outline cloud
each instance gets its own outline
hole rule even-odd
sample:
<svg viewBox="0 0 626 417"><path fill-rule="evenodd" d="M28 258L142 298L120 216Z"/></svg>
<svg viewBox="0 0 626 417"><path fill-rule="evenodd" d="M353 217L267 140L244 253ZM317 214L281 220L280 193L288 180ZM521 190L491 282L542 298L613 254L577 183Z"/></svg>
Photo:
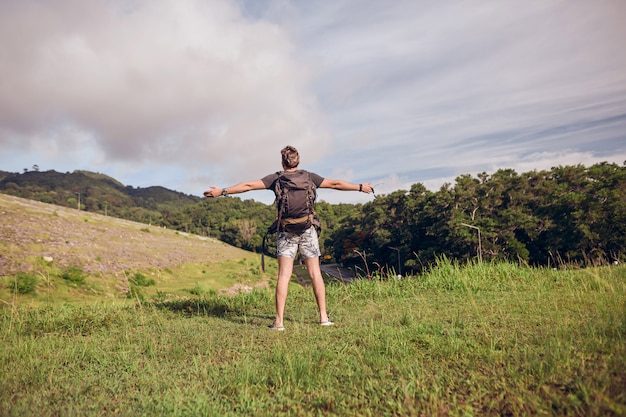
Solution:
<svg viewBox="0 0 626 417"><path fill-rule="evenodd" d="M25 152L36 147L52 153L81 151L96 166L125 164L183 167L204 166L203 175L226 179L276 168L280 150L288 142L301 147L314 159L324 150L330 138L314 96L308 88L309 76L307 69L293 59L293 46L287 34L277 25L263 21L246 19L234 3L223 0L184 0L173 2L164 0L108 1L51 0L44 2L1 2L0 7L0 81L0 123L0 146L15 152Z"/></svg>
<svg viewBox="0 0 626 417"><path fill-rule="evenodd" d="M85 169L100 170L134 186L160 185L199 195L209 184L225 185L262 176L279 168L278 151L288 143L300 149L303 167L328 177L378 184L377 191L387 193L421 182L434 189L459 175L513 168L520 172L568 163L623 162L626 151L626 27L622 22L626 7L622 0L550 0L541 2L486 0L460 2L345 0L322 3L278 0L97 0L89 3L75 0L0 2L0 163L26 166L54 164L62 170ZM327 192L326 201L364 202L366 195Z"/></svg>
<svg viewBox="0 0 626 417"><path fill-rule="evenodd" d="M412 183L424 180L419 174L436 174L442 177L425 179L440 182L462 173L473 173L500 167L530 166L529 155L552 155L557 163L566 154L581 162L613 157L626 151L626 48L621 40L626 38L626 28L621 21L626 5L618 1L589 2L556 0L547 2L493 1L442 3L422 2L337 2L335 8L306 9L308 25L298 31L307 47L300 50L316 72L316 84L323 107L331 110L330 123L337 132L336 150L341 155L326 161L320 169L338 168L378 178L396 176ZM544 167L543 161L535 160L538 169Z"/></svg>

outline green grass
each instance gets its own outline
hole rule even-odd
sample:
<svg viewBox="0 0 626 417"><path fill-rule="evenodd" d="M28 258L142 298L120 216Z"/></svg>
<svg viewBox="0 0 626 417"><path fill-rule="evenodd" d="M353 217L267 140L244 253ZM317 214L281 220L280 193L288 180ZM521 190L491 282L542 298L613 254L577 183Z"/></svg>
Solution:
<svg viewBox="0 0 626 417"><path fill-rule="evenodd" d="M18 294L30 294L35 293L38 279L36 275L25 273L18 273L15 278L15 285L11 287L12 292Z"/></svg>
<svg viewBox="0 0 626 417"><path fill-rule="evenodd" d="M0 415L80 416L123 415L227 416L231 415L284 416L555 415L626 415L626 267L571 270L532 269L510 264L460 266L443 260L436 268L422 276L400 280L360 280L349 285L333 284L327 287L328 307L336 326L329 328L318 326L316 307L311 290L292 283L287 304L285 333L267 330L275 312L272 289L261 289L228 297L209 290L202 295L159 302L100 302L92 304L28 307L5 304L0 314Z"/></svg>
<svg viewBox="0 0 626 417"><path fill-rule="evenodd" d="M103 276L96 274L89 275L79 267L67 267L61 268L37 258L32 260L33 272L16 274L12 276L0 277L0 303L34 307L46 305L60 305L66 303L90 303L132 298L141 293L142 300L152 300L157 298L174 299L186 296L195 289L196 293L216 292L238 284L253 287L263 285L270 275L276 275L277 265L274 259L267 260L267 274L262 274L259 257L252 254L238 260L223 260L218 262L188 263L169 268L150 268L123 271L116 277ZM29 295L13 301L15 292Z"/></svg>

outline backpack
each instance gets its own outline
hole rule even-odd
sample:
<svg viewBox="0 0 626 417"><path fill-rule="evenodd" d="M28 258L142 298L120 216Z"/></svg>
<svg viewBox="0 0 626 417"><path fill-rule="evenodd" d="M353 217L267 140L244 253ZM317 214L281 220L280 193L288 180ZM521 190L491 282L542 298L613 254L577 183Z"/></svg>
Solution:
<svg viewBox="0 0 626 417"><path fill-rule="evenodd" d="M264 255L266 247L266 240L268 235L279 232L302 233L312 226L314 226L319 234L321 231L321 223L316 213L314 208L316 197L316 187L309 172L304 170L299 170L292 173L278 172L278 177L275 183L274 191L276 196L275 203L277 207L277 217L275 221L268 229L263 239L262 262L263 272L264 270Z"/></svg>

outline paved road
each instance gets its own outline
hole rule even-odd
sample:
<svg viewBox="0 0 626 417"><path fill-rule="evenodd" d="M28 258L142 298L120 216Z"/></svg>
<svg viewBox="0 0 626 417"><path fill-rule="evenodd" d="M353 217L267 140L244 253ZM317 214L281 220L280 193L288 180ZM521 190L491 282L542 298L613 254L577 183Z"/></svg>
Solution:
<svg viewBox="0 0 626 417"><path fill-rule="evenodd" d="M325 273L345 282L349 282L353 281L356 277L353 271L349 270L350 269L343 268L338 264L321 264L321 270Z"/></svg>

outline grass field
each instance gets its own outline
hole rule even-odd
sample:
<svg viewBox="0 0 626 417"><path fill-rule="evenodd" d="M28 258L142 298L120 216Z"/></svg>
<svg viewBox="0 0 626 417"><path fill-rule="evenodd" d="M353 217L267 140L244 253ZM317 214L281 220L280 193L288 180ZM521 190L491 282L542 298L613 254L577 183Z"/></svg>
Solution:
<svg viewBox="0 0 626 417"><path fill-rule="evenodd" d="M444 260L426 275L402 280L360 280L350 284L328 284L328 305L335 327L319 327L312 291L294 283L290 288L284 333L266 329L274 314L272 288L263 288L233 296L222 296L214 292L167 301L121 300L33 307L5 303L0 311L0 416L98 416L119 415L230 416L239 415L274 416L569 415L626 415L626 267L573 270L532 269L510 264L460 266Z"/></svg>

